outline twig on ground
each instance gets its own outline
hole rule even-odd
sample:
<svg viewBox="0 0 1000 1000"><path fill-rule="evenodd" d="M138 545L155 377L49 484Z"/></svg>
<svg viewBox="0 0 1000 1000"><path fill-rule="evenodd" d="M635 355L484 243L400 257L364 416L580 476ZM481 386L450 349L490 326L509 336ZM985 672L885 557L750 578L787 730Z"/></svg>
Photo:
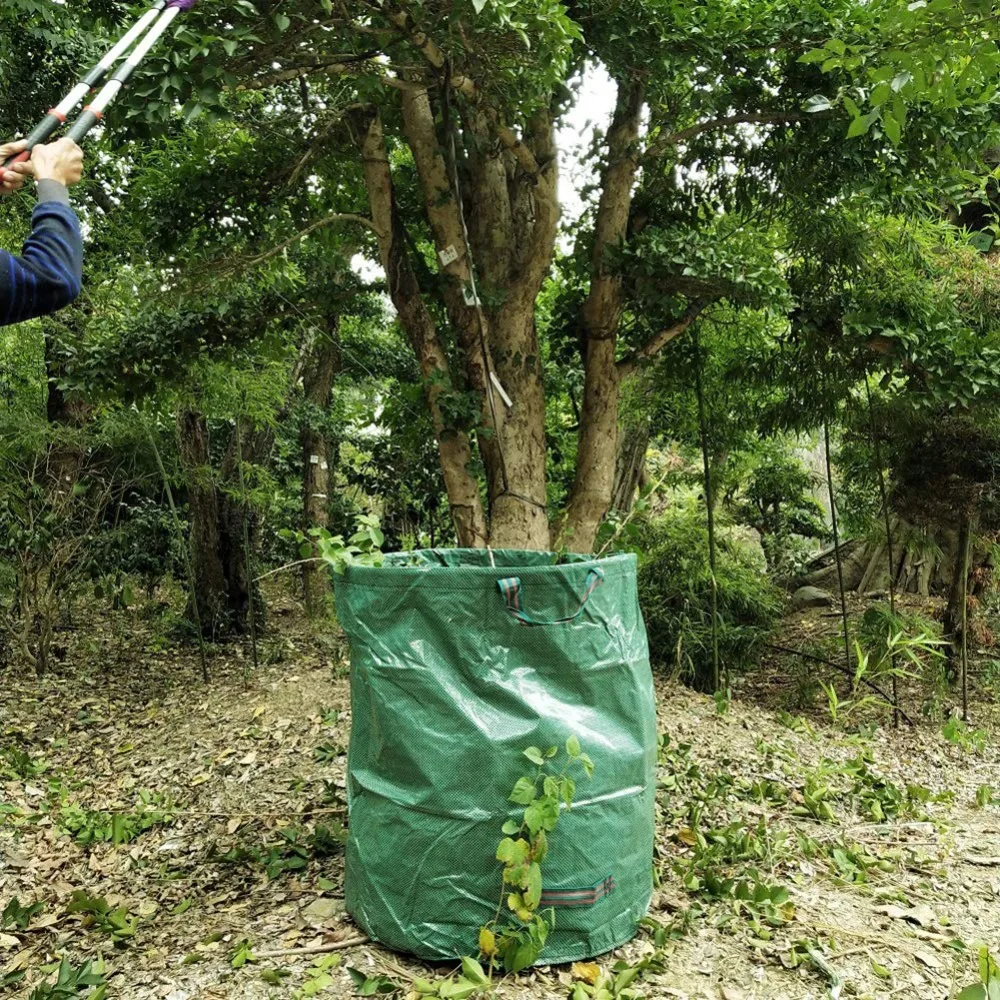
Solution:
<svg viewBox="0 0 1000 1000"><path fill-rule="evenodd" d="M323 815L344 814L346 811L346 807L312 808L298 811L286 810L277 810L270 812L263 812L259 811L247 812L209 811L189 810L172 810L170 815L176 818L193 817L199 818L256 819L299 817Z"/></svg>
<svg viewBox="0 0 1000 1000"><path fill-rule="evenodd" d="M255 952L257 959L268 959L282 957L304 956L336 952L372 943L367 936L361 935L343 940L343 941L297 948L292 948Z"/></svg>
<svg viewBox="0 0 1000 1000"><path fill-rule="evenodd" d="M915 954L914 950L906 946L900 939L887 934L867 931L860 931L819 923L803 923L804 927L821 932L826 935L835 937L839 935L853 937L865 940L876 941L896 949L904 951L911 955Z"/></svg>

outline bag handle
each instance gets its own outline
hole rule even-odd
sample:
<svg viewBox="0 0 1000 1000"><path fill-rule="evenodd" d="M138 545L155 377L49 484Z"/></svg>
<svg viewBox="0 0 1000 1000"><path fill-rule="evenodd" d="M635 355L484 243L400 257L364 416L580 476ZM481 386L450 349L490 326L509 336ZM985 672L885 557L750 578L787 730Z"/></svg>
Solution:
<svg viewBox="0 0 1000 1000"><path fill-rule="evenodd" d="M588 573L583 594L578 608L573 614L553 621L543 621L532 618L521 606L521 581L519 577L509 577L498 580L497 585L504 599L508 612L521 624L527 626L541 626L562 624L571 622L580 616L593 593L604 581L604 571L593 567Z"/></svg>

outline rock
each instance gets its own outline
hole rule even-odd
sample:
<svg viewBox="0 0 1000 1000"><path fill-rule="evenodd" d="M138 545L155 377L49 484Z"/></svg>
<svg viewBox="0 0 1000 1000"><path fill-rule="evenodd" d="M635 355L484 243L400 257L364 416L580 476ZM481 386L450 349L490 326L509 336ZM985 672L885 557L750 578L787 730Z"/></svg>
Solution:
<svg viewBox="0 0 1000 1000"><path fill-rule="evenodd" d="M327 922L335 919L345 911L345 903L343 899L337 899L320 897L304 908L302 915L307 922L314 926L321 926Z"/></svg>
<svg viewBox="0 0 1000 1000"><path fill-rule="evenodd" d="M793 610L799 610L817 607L831 607L834 603L833 595L828 591L812 586L805 586L798 589L791 598L791 605Z"/></svg>

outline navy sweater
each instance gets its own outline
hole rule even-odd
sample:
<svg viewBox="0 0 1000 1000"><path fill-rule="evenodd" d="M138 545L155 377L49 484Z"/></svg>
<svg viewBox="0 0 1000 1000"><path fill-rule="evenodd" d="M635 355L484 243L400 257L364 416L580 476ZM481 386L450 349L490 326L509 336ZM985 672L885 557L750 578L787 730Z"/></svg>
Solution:
<svg viewBox="0 0 1000 1000"><path fill-rule="evenodd" d="M83 251L79 220L69 205L65 188L49 180L39 183L39 202L33 211L31 235L25 243L20 258L0 249L0 325L12 324L51 313L69 304L80 294L82 283L82 265Z"/></svg>

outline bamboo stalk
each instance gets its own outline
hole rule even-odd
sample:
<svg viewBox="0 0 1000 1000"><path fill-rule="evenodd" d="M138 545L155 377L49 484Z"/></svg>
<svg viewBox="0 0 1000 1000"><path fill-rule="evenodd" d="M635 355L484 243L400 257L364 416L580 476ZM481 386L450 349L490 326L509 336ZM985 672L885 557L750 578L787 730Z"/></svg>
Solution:
<svg viewBox="0 0 1000 1000"><path fill-rule="evenodd" d="M895 618L895 564L893 550L892 534L883 462L877 432L869 382L866 376L865 383L872 440L878 474L881 503L885 521L887 555L889 571L889 579L888 584L891 615ZM899 704L898 683L896 673L896 655L894 650L890 657L892 671L893 719L894 728L899 728Z"/></svg>
<svg viewBox="0 0 1000 1000"><path fill-rule="evenodd" d="M235 428L237 443L237 461L241 494L243 539L244 547L245 569L247 580L249 607L248 612L251 637L253 668L255 675L259 672L255 600L255 582L252 574L248 520L249 516L243 465L241 423L238 415ZM244 684L249 687L249 679L246 667L244 666Z"/></svg>
<svg viewBox="0 0 1000 1000"><path fill-rule="evenodd" d="M713 653L713 669L712 680L714 693L720 691L720 673L718 631L718 605L714 511L714 501L711 477L708 432L702 377L702 367L703 357L700 346L700 338L695 336L696 362L696 389L698 405L701 446L703 462L704 488L706 504L711 584L711 618ZM725 688L729 691L729 671L727 662L725 669Z"/></svg>
<svg viewBox="0 0 1000 1000"><path fill-rule="evenodd" d="M830 454L830 438L828 421L824 419L825 464L831 514L831 522L834 539L835 554L844 634L845 664L849 670L851 664L849 628L843 577L843 565L840 551L838 527Z"/></svg>

